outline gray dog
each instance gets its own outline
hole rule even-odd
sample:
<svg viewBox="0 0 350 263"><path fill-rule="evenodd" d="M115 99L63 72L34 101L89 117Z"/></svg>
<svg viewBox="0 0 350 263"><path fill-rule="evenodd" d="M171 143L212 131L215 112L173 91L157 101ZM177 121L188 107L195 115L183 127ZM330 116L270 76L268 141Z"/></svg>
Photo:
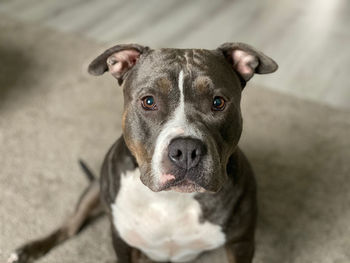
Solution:
<svg viewBox="0 0 350 263"><path fill-rule="evenodd" d="M273 60L247 44L239 43L225 43L215 50L195 49L153 49L135 44L114 46L96 58L89 66L89 72L94 75L100 75L109 70L123 88L124 96L124 111L122 121L123 134L110 149L105 158L99 183L84 164L85 170L92 182L80 199L75 212L61 227L46 237L26 244L12 254L8 262L30 262L44 255L55 246L76 234L89 222L102 212L107 214L110 220L114 248L120 263L143 262L185 262L192 261L203 252L225 246L230 263L251 263L254 252L254 237L257 209L255 179L249 163L237 145L242 131L242 120L240 106L241 94L246 83L255 73L262 74L274 72L278 66Z"/></svg>

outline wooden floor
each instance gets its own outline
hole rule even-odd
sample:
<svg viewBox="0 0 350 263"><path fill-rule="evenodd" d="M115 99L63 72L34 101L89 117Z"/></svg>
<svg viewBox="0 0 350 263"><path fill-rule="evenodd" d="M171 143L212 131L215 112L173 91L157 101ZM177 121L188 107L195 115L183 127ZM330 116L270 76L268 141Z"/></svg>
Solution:
<svg viewBox="0 0 350 263"><path fill-rule="evenodd" d="M109 0L0 0L0 12L23 21L39 23L58 30L76 33L103 43L110 44L133 42L149 45L153 47L192 47L215 48L223 42L240 41L249 43L259 48L276 60L281 67L275 75L255 77L253 81L269 88L340 108L350 109L350 0L308 0L304 1L286 0L237 0L233 1L221 0L149 0L145 1Z"/></svg>

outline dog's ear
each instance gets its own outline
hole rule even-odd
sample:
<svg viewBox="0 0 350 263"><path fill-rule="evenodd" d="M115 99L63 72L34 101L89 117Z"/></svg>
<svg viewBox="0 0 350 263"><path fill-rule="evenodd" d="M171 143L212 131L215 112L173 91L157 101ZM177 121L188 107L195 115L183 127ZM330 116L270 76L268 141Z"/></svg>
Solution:
<svg viewBox="0 0 350 263"><path fill-rule="evenodd" d="M108 49L96 58L91 62L88 68L88 72L93 75L101 75L105 72L108 71L117 79L119 84L121 84L125 78L127 72L135 65L142 54L149 50L150 48L135 44L125 44L123 45L117 45L112 47Z"/></svg>
<svg viewBox="0 0 350 263"><path fill-rule="evenodd" d="M245 82L252 78L255 73L262 74L266 74L271 73L277 70L278 66L276 62L272 59L256 49L249 45L244 43L226 43L221 45L218 49L222 52L234 69L240 76Z"/></svg>

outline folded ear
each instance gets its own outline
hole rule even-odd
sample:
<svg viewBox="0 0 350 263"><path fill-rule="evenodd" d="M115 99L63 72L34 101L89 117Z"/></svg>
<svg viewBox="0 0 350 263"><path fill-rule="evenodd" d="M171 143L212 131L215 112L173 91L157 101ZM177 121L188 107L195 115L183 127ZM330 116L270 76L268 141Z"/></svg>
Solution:
<svg viewBox="0 0 350 263"><path fill-rule="evenodd" d="M217 48L222 51L224 55L231 64L236 72L242 77L244 81L247 81L253 77L254 73L262 74L266 74L271 73L277 70L278 66L276 62L272 59L256 49L249 45L244 43L226 43Z"/></svg>
<svg viewBox="0 0 350 263"><path fill-rule="evenodd" d="M136 64L141 54L145 53L150 48L134 44L125 44L123 45L117 45L110 48L93 60L90 64L88 68L88 72L93 75L101 75L108 70L118 81L119 84L122 84L127 72Z"/></svg>

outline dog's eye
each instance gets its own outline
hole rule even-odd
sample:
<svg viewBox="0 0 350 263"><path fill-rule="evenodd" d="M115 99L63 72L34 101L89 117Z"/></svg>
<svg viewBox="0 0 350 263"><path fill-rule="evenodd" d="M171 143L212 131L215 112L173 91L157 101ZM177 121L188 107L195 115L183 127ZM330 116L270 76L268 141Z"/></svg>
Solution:
<svg viewBox="0 0 350 263"><path fill-rule="evenodd" d="M213 99L212 108L212 110L217 111L221 111L225 108L226 102L224 99L224 98L218 96Z"/></svg>
<svg viewBox="0 0 350 263"><path fill-rule="evenodd" d="M157 110L157 106L155 102L155 100L153 96L147 96L143 98L142 99L142 107L146 110Z"/></svg>

